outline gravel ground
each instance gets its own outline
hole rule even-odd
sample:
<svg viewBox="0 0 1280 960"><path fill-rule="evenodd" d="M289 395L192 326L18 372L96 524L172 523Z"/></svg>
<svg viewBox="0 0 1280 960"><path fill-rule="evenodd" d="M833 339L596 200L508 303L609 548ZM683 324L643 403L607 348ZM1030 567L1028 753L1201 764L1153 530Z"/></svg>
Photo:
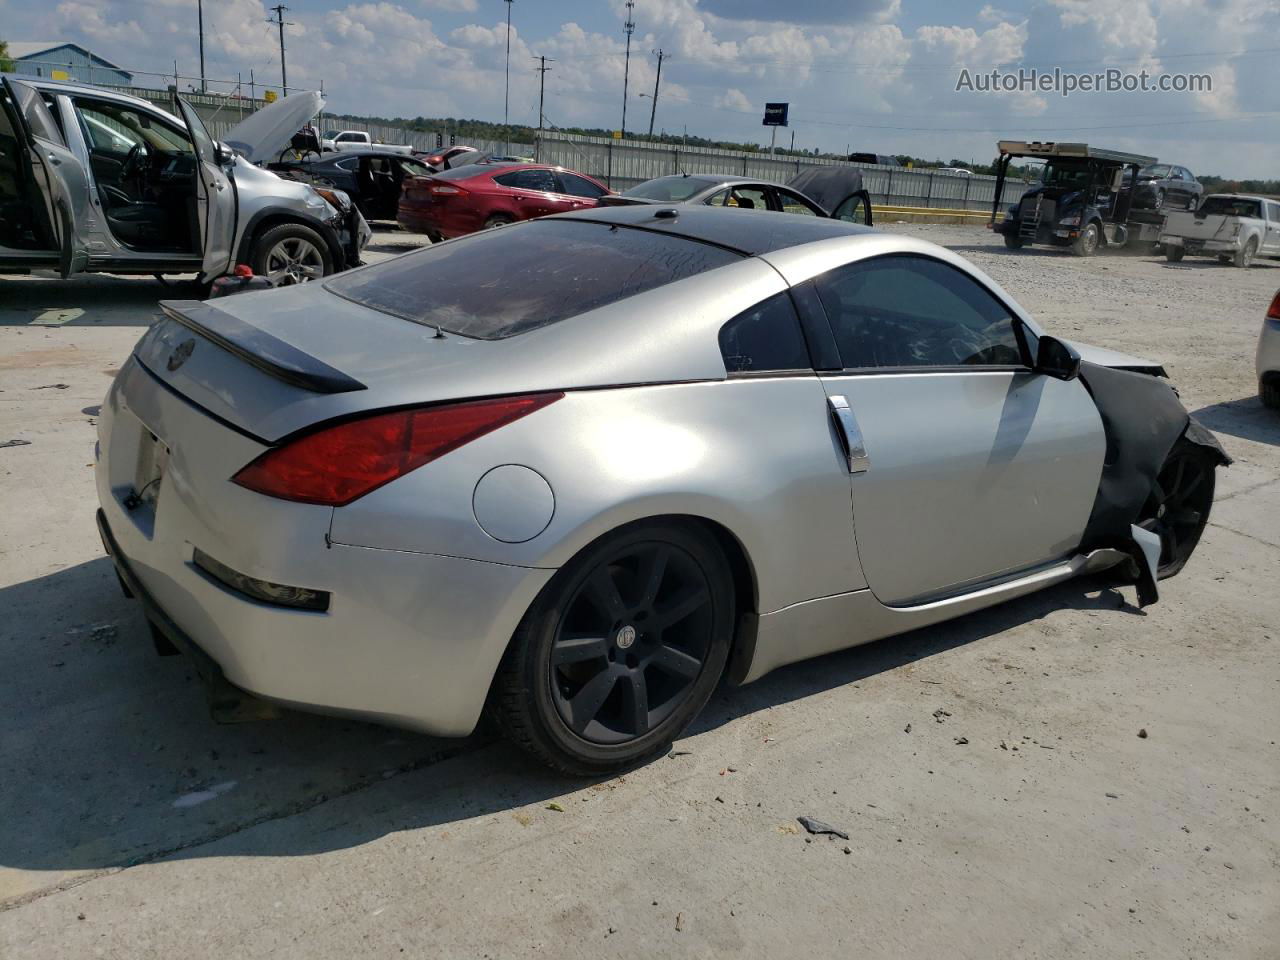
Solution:
<svg viewBox="0 0 1280 960"><path fill-rule="evenodd" d="M1280 591L1280 418L1258 404L1251 359L1265 305L1280 283L1280 264L1265 262L1246 272L1207 262L1110 255L1087 260L1038 249L1009 254L980 228L886 224L959 250L995 278L1053 333L1162 360L1190 410L1217 432L1238 463L1220 474L1214 517L1194 560L1145 612L1134 607L1132 592L1079 581L941 626L795 666L717 696L673 757L599 783L559 781L501 742L436 740L346 721L293 714L271 724L219 727L209 722L193 672L183 658L155 658L137 605L122 599L93 527L92 425L109 379L169 291L150 280L0 278L0 437L30 444L0 449L0 725L0 956L7 958L388 955L482 957L724 956L1177 957L1275 958L1280 935ZM807 835L795 819L806 814L841 828L850 840ZM419 238L379 232L373 255L388 256Z"/></svg>

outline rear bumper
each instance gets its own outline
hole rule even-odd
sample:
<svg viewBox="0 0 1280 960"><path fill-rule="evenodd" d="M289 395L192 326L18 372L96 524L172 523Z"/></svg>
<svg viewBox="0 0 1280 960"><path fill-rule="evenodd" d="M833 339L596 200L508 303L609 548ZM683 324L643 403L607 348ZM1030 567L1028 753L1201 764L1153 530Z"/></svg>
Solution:
<svg viewBox="0 0 1280 960"><path fill-rule="evenodd" d="M131 359L121 378L134 388L132 405L125 402L119 380L108 397L99 424L97 482L103 542L127 588L140 600L150 621L169 641L192 656L219 700L235 699L238 689L256 698L311 711L347 715L444 736L468 735L479 718L494 672L522 616L555 571L423 553L342 545L328 541L332 509L272 500L230 484L231 465L246 461L256 447L166 392L144 389ZM231 589L192 564L196 549L251 577L330 592L330 609L321 613L264 603ZM176 438L153 503L128 508L142 420L160 438Z"/></svg>
<svg viewBox="0 0 1280 960"><path fill-rule="evenodd" d="M1167 247L1183 247L1187 253L1235 253L1240 247L1238 240L1202 240L1166 234L1161 234L1160 243Z"/></svg>
<svg viewBox="0 0 1280 960"><path fill-rule="evenodd" d="M1256 354L1256 370L1259 380L1274 378L1280 377L1280 321L1268 319L1264 321Z"/></svg>

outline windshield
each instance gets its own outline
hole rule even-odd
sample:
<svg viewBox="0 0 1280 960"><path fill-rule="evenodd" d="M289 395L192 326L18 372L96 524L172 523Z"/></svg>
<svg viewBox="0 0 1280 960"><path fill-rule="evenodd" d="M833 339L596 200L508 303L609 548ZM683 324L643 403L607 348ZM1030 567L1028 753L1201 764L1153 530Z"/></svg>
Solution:
<svg viewBox="0 0 1280 960"><path fill-rule="evenodd" d="M327 130L323 135L323 139L332 139L336 137L341 131L335 130Z"/></svg>
<svg viewBox="0 0 1280 960"><path fill-rule="evenodd" d="M1260 200L1224 196L1211 196L1205 200L1200 208L1199 212L1203 214L1261 218Z"/></svg>
<svg viewBox="0 0 1280 960"><path fill-rule="evenodd" d="M1045 166L1042 176L1042 181L1045 186L1062 187L1078 190L1083 189L1088 185L1090 178L1090 173L1087 165L1075 164L1065 164L1056 161L1052 161Z"/></svg>
<svg viewBox="0 0 1280 960"><path fill-rule="evenodd" d="M1157 164L1144 168L1139 171L1139 176L1160 179L1167 178L1170 174L1170 166Z"/></svg>
<svg viewBox="0 0 1280 960"><path fill-rule="evenodd" d="M670 202L683 202L712 185L714 181L705 180L701 178L674 175L648 181L623 192L621 196Z"/></svg>
<svg viewBox="0 0 1280 960"><path fill-rule="evenodd" d="M521 334L738 260L739 254L678 236L583 221L534 221L437 245L329 281L325 286L332 292L376 310L467 337L494 341Z"/></svg>

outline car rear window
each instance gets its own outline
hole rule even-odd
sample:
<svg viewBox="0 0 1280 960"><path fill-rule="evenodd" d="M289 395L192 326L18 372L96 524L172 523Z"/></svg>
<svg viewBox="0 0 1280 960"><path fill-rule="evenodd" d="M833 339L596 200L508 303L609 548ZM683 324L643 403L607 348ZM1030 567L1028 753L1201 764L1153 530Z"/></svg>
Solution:
<svg viewBox="0 0 1280 960"><path fill-rule="evenodd" d="M1261 208L1258 200L1221 196L1211 196L1204 201L1199 211L1202 214L1261 218Z"/></svg>
<svg viewBox="0 0 1280 960"><path fill-rule="evenodd" d="M327 281L326 288L342 297L383 312L469 338L499 340L531 331L650 290L737 261L740 255L716 246L669 234L576 220L537 221L474 234L456 241L436 245Z"/></svg>
<svg viewBox="0 0 1280 960"><path fill-rule="evenodd" d="M698 177L676 176L668 176L645 182L623 192L623 196L670 202L683 202L714 183Z"/></svg>

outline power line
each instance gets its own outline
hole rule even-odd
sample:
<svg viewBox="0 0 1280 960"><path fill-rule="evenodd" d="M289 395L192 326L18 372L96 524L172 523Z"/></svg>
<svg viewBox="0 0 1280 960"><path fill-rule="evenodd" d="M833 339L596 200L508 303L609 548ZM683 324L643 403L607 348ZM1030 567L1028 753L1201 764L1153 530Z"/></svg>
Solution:
<svg viewBox="0 0 1280 960"><path fill-rule="evenodd" d="M536 69L540 74L539 100L538 107L538 132L535 150L536 155L535 159L539 159L542 139L544 116L545 75L553 68L547 66L549 59L545 56L539 56L534 58L540 61L540 66ZM555 62L552 58L551 62Z"/></svg>
<svg viewBox="0 0 1280 960"><path fill-rule="evenodd" d="M513 0L505 0L507 7L506 50L506 59L504 89L504 125L506 137L505 144L505 153L510 154L509 105L509 78L511 23Z"/></svg>
<svg viewBox="0 0 1280 960"><path fill-rule="evenodd" d="M292 22L286 22L283 18L284 13L288 11L289 7L279 4L271 9L276 13L276 19L266 21L270 23L274 23L278 26L279 36L280 60L282 83L282 95L287 96L288 92L285 51L284 30L285 25L293 25Z"/></svg>
<svg viewBox="0 0 1280 960"><path fill-rule="evenodd" d="M635 26L633 16L634 0L627 0L626 5L628 11L624 28L626 35L626 46L624 68L624 88L621 127L621 132L624 139L626 134L626 117L628 94L629 68L629 60L631 41Z"/></svg>
<svg viewBox="0 0 1280 960"><path fill-rule="evenodd" d="M654 93L652 99L650 124L648 133L650 137L652 136L656 113L656 107L658 100L662 63L665 55L662 49L660 48L653 52L657 58L657 69L655 79Z"/></svg>

